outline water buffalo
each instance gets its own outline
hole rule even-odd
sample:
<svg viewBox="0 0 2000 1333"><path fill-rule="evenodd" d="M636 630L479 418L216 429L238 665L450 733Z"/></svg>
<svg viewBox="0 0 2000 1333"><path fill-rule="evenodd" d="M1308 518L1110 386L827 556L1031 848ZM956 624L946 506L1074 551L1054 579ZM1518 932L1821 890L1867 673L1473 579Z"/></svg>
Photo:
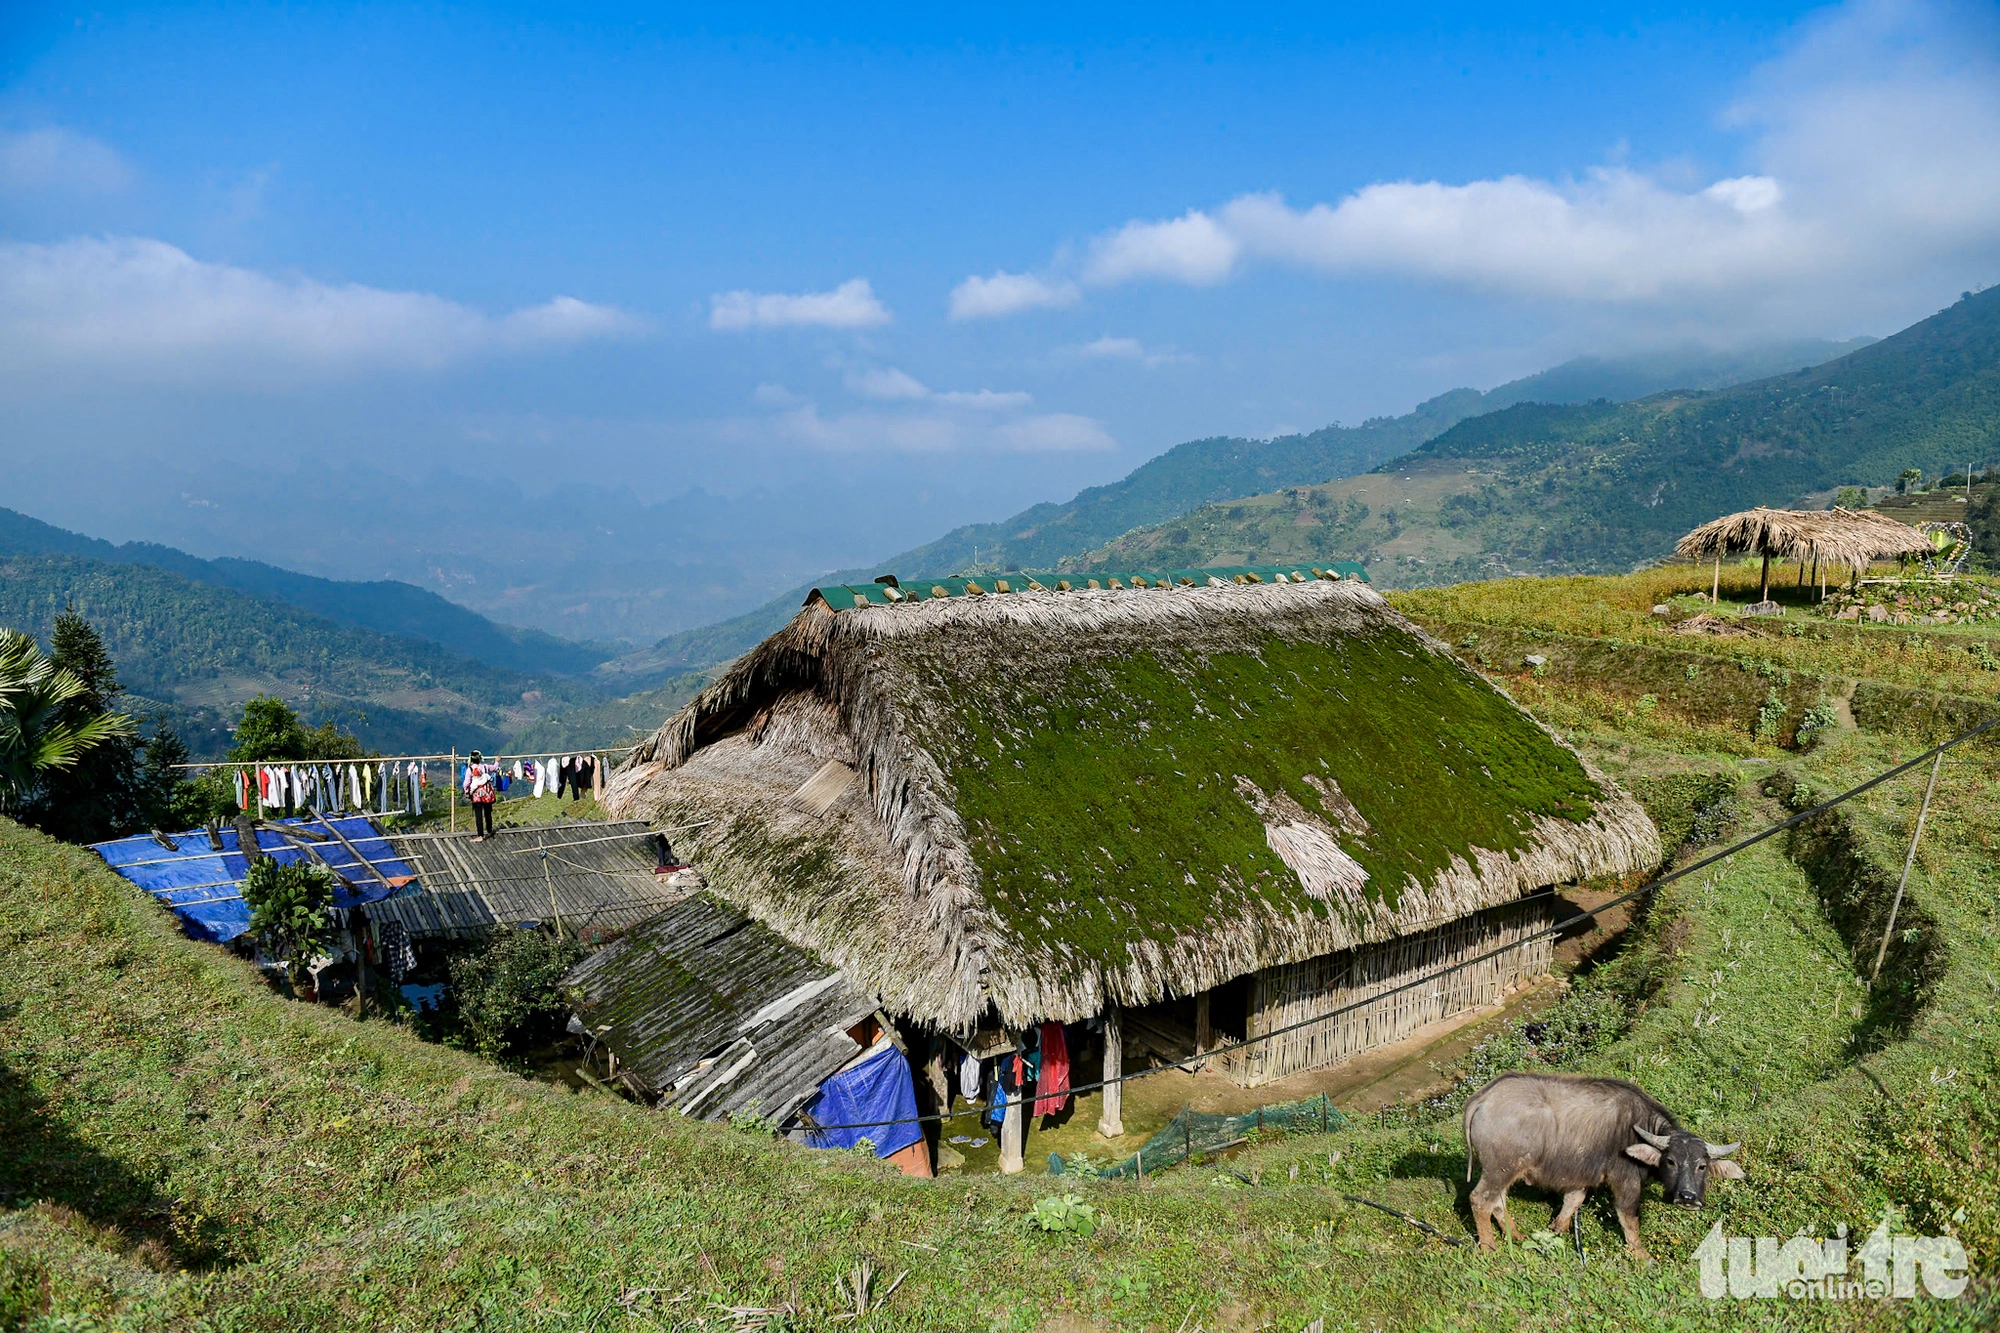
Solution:
<svg viewBox="0 0 2000 1333"><path fill-rule="evenodd" d="M1470 1199L1481 1247L1494 1248L1494 1220L1516 1241L1520 1233L1506 1210L1506 1193L1514 1184L1528 1184L1563 1193L1563 1203L1552 1229L1559 1233L1568 1226L1590 1188L1609 1186L1631 1255L1648 1258L1640 1238L1637 1212L1647 1175L1658 1175L1669 1202L1699 1208L1710 1175L1743 1180L1742 1166L1725 1158L1741 1144L1714 1145L1684 1130L1665 1108L1633 1083L1613 1079L1516 1072L1500 1075L1468 1100L1463 1118L1469 1180L1475 1157L1482 1171Z"/></svg>

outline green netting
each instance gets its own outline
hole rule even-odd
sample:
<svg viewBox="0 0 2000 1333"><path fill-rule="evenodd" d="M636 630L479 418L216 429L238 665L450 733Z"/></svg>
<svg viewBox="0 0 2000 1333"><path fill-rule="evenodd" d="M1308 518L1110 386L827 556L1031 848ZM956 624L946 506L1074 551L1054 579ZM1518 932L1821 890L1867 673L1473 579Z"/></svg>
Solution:
<svg viewBox="0 0 2000 1333"><path fill-rule="evenodd" d="M1104 1178L1129 1177L1165 1169L1195 1154L1214 1152L1247 1140L1253 1132L1277 1128L1289 1133L1323 1133L1341 1129L1348 1120L1324 1095L1296 1102L1271 1105L1232 1115L1183 1110L1127 1160L1098 1172Z"/></svg>

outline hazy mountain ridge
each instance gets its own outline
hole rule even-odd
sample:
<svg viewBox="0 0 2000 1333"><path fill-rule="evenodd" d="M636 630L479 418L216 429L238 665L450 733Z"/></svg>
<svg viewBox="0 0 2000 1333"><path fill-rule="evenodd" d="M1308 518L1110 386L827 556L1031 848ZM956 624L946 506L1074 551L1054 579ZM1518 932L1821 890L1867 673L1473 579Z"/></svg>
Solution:
<svg viewBox="0 0 2000 1333"><path fill-rule="evenodd" d="M969 525L881 562L825 574L816 583L865 582L885 572L909 576L1075 565L1082 554L1146 525L1168 523L1214 504L1350 475L1409 453L1464 421L1528 401L1580 401L1640 397L1669 389L1733 384L1780 368L1811 367L1873 340L1802 340L1724 351L1692 346L1621 358L1582 357L1484 392L1462 387L1428 400L1406 415L1265 440L1217 437L1183 443L1146 462L1118 482L1086 489L1066 503L1036 505L1001 523ZM742 653L786 622L814 585L801 585L743 615L669 636L652 647L605 664L596 675L615 689L638 689Z"/></svg>
<svg viewBox="0 0 2000 1333"><path fill-rule="evenodd" d="M500 625L431 591L398 581L337 581L299 573L262 562L230 557L207 560L169 546L148 542L111 543L63 529L10 509L0 508L0 555L69 555L102 562L154 566L195 582L279 600L336 623L436 643L454 653L527 674L582 674L619 652L615 645L578 643L535 630Z"/></svg>
<svg viewBox="0 0 2000 1333"><path fill-rule="evenodd" d="M554 707L596 700L592 686L554 675L517 672L465 657L433 643L335 623L273 598L194 581L154 565L104 561L68 554L0 555L0 624L46 638L57 614L72 605L103 634L135 711L162 714L200 758L218 755L230 745L228 730L246 699L263 692L293 701L312 722L334 720L355 730L365 743L394 754L496 744Z"/></svg>
<svg viewBox="0 0 2000 1333"><path fill-rule="evenodd" d="M1886 484L1908 466L1934 474L2000 454L2000 290L1967 297L1924 322L1826 364L1717 390L1659 393L1631 403L1521 404L1462 421L1414 451L1368 474L1208 507L1179 521L1142 528L1067 562L1074 569L1261 560L1360 559L1381 586L1441 583L1515 572L1601 572L1622 570L1667 553L1680 533L1718 514L1759 504L1786 505L1806 494L1845 484Z"/></svg>

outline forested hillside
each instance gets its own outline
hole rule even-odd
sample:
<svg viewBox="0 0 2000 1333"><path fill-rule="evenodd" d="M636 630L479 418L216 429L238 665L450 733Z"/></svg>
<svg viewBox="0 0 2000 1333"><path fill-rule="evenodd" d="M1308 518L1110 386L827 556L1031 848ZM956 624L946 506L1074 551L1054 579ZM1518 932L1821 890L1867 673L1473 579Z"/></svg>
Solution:
<svg viewBox="0 0 2000 1333"><path fill-rule="evenodd" d="M1510 572L1616 571L1667 553L1679 534L1717 514L1758 504L1784 505L1840 485L1882 485L1913 466L1932 476L2000 459L2000 289L1968 296L1929 320L1826 365L1717 391L1663 393L1633 403L1521 404L1461 422L1421 447L1370 474L1206 507L1184 519L1140 529L1065 563L1073 569L1300 559L1366 559L1379 585L1433 584Z"/></svg>
<svg viewBox="0 0 2000 1333"><path fill-rule="evenodd" d="M99 630L119 668L130 711L158 713L179 730L197 757L215 756L229 746L227 729L246 700L262 692L288 698L312 722L332 720L352 729L370 746L394 753L496 744L555 706L596 699L593 687L553 675L530 675L464 657L429 642L334 623L281 601L196 582L154 566L107 562L66 555L0 555L0 624L46 637L58 613L72 605Z"/></svg>
<svg viewBox="0 0 2000 1333"><path fill-rule="evenodd" d="M865 582L885 571L907 576L1049 568L1144 525L1165 523L1217 503L1348 476L1403 456L1461 422L1523 402L1621 401L1671 388L1702 388L1733 384L1778 370L1817 365L1871 340L1845 342L1802 340L1726 351L1689 347L1624 358L1583 357L1484 392L1461 387L1434 398L1401 416L1270 439L1216 437L1182 443L1144 464L1116 483L1084 490L1067 503L1037 505L1000 523L969 525L873 566L828 573L820 582ZM605 664L600 676L620 691L658 684L679 671L723 661L749 648L789 619L810 589L803 585L740 617L668 636L652 648Z"/></svg>
<svg viewBox="0 0 2000 1333"><path fill-rule="evenodd" d="M108 563L153 565L195 582L281 600L336 623L429 641L500 667L530 673L581 674L616 653L614 647L572 642L540 631L501 625L427 590L394 580L346 581L319 578L256 561L232 558L204 559L172 547L143 541L114 544L56 527L10 509L0 508L0 555L70 555Z"/></svg>

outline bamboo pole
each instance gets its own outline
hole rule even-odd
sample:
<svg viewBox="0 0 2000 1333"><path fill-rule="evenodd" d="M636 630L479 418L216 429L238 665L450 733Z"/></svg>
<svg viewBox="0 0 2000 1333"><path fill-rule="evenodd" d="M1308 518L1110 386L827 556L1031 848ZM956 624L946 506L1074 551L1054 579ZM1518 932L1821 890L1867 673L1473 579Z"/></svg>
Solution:
<svg viewBox="0 0 2000 1333"><path fill-rule="evenodd" d="M1893 934L1896 921L1940 772L1945 752L1940 750L1933 764L1906 859L1882 939L1870 978L1871 988L1879 976L1889 941Z"/></svg>
<svg viewBox="0 0 2000 1333"><path fill-rule="evenodd" d="M450 788L450 830L455 834L457 830L458 759L454 746L449 759L450 766L447 777Z"/></svg>
<svg viewBox="0 0 2000 1333"><path fill-rule="evenodd" d="M1715 559L1711 603L1712 607L1719 605L1719 577L1721 557L1721 549L1718 544Z"/></svg>

